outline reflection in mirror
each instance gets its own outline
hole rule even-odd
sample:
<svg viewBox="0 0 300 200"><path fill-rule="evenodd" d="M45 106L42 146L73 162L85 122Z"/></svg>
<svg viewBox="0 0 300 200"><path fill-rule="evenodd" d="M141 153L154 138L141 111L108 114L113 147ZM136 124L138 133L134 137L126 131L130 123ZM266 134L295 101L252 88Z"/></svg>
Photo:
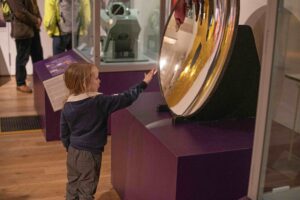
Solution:
<svg viewBox="0 0 300 200"><path fill-rule="evenodd" d="M230 54L232 48L237 27L239 12L239 0L191 0L190 6L185 0L179 0L170 18L166 28L162 43L160 59L160 65L159 74L161 90L168 106L175 115L184 116L191 116L203 106L209 98L217 85L226 67Z"/></svg>

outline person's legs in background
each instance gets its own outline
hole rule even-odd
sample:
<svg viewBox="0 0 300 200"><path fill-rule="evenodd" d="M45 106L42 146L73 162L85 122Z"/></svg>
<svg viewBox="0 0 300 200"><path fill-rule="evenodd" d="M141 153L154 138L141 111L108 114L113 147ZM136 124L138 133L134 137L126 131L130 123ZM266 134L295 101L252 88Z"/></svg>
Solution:
<svg viewBox="0 0 300 200"><path fill-rule="evenodd" d="M61 53L65 51L65 47L63 46L61 40L62 42L62 40L61 36L53 36L52 39L53 55L56 55Z"/></svg>
<svg viewBox="0 0 300 200"><path fill-rule="evenodd" d="M16 61L16 74L17 90L22 91L20 92L31 93L32 89L27 86L26 83L27 74L26 67L27 62L28 64L29 56L31 56L32 62L33 63L37 62L38 61L43 60L43 50L41 44L39 32L35 32L35 33L33 38L25 39L15 39L17 52Z"/></svg>
<svg viewBox="0 0 300 200"><path fill-rule="evenodd" d="M32 40L30 39L17 39L15 40L17 52L16 61L16 76L17 90L21 91L22 92L31 93L32 91L26 84L26 76L27 78L26 66L27 62L28 62L31 49L31 44Z"/></svg>
<svg viewBox="0 0 300 200"><path fill-rule="evenodd" d="M32 37L31 50L31 55L32 63L39 62L37 61L43 60L43 50L40 39L40 35L39 32L35 32L35 34L33 38Z"/></svg>
<svg viewBox="0 0 300 200"><path fill-rule="evenodd" d="M65 50L69 50L72 49L72 35L70 34L65 34L67 35L57 36L53 36L52 40L53 50L53 55L56 55L65 52Z"/></svg>
<svg viewBox="0 0 300 200"><path fill-rule="evenodd" d="M66 50L71 50L72 48L72 34L71 33L66 35L65 34L65 38Z"/></svg>

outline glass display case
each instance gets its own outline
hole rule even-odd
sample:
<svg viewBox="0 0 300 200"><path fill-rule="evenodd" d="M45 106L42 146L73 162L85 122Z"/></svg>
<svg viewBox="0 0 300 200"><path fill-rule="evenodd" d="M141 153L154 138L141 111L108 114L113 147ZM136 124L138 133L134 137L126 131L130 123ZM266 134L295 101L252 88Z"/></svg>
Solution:
<svg viewBox="0 0 300 200"><path fill-rule="evenodd" d="M93 32L93 27L94 21L95 21L93 17L94 13L93 7L95 6L94 1L88 0L80 0L80 6L81 8L79 10L80 14L75 16L74 12L78 12L78 8L75 8L75 4L73 2L72 7L72 13L73 11L72 18L73 16L72 23L74 24L78 24L79 22L79 26L74 30L73 31L72 37L73 45L73 49L88 61L93 62L95 61L94 55L94 49L95 38Z"/></svg>
<svg viewBox="0 0 300 200"><path fill-rule="evenodd" d="M252 163L252 178L258 174L257 181L250 181L250 185L248 194L251 199L266 200L295 200L300 199L300 105L300 41L300 0L268 0L268 27L265 35L267 42L264 47L264 62L261 76L260 101L258 109L257 120ZM258 151L261 147L261 153Z"/></svg>
<svg viewBox="0 0 300 200"><path fill-rule="evenodd" d="M161 29L161 1L157 0L148 1L142 0L103 0L99 1L91 0L81 0L80 19L73 19L74 22L79 21L80 28L73 33L74 48L76 52L90 62L92 62L101 67L101 71L139 71L149 69L156 65L158 61Z"/></svg>

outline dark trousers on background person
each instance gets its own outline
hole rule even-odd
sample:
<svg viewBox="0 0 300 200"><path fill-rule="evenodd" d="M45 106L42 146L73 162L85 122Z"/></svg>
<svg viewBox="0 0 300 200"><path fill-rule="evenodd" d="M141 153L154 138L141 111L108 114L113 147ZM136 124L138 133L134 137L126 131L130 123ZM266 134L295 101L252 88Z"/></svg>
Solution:
<svg viewBox="0 0 300 200"><path fill-rule="evenodd" d="M68 181L66 189L67 190L66 199L69 200L94 200L94 195L96 192L99 179L100 175L101 162L102 158L102 154L94 154L90 152L76 149L70 146L69 146L68 150L67 159L67 175Z"/></svg>
<svg viewBox="0 0 300 200"><path fill-rule="evenodd" d="M39 32L35 32L33 38L25 39L17 39L15 40L17 53L16 60L16 78L17 86L18 86L26 85L26 76L27 78L26 64L28 63L29 57L30 55L33 63L37 62L38 61L43 60L43 50L41 44Z"/></svg>
<svg viewBox="0 0 300 200"><path fill-rule="evenodd" d="M67 50L71 50L72 48L72 34L70 33L71 34L67 34L59 36L53 36L52 38L53 54L54 55L56 55L65 52Z"/></svg>

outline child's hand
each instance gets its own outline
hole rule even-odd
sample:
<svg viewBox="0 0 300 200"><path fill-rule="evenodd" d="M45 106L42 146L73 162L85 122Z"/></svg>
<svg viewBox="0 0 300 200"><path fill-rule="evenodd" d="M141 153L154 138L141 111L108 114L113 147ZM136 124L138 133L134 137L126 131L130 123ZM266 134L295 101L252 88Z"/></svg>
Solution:
<svg viewBox="0 0 300 200"><path fill-rule="evenodd" d="M150 83L153 77L157 72L157 70L158 69L154 68L147 73L145 73L144 78L144 80L143 81L148 84Z"/></svg>

